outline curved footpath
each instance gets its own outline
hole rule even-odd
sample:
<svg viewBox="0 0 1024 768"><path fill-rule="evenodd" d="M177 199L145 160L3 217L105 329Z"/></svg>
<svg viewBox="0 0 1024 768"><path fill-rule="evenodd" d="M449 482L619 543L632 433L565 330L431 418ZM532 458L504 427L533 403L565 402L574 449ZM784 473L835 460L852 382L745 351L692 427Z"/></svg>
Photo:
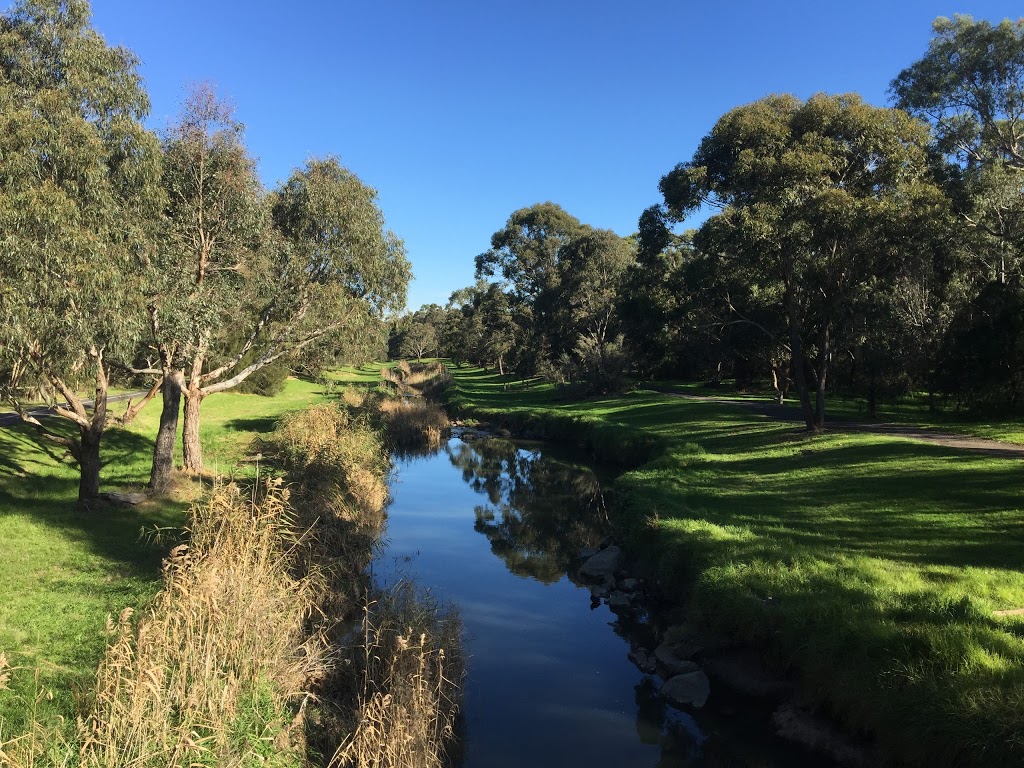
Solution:
<svg viewBox="0 0 1024 768"><path fill-rule="evenodd" d="M923 427L883 422L837 421L828 422L827 430L834 432L851 432L877 434L933 443L945 447L970 451L998 457L1024 457L1024 445L984 438L978 438L939 431ZM775 404L685 394L658 389L659 394L690 400L745 408L752 412L783 421L803 422L803 415L795 409Z"/></svg>

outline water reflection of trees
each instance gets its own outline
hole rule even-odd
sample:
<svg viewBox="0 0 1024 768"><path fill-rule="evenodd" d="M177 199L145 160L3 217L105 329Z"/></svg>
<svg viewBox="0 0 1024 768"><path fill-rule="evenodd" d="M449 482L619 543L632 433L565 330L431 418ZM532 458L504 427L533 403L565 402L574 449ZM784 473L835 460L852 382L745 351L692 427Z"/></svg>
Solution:
<svg viewBox="0 0 1024 768"><path fill-rule="evenodd" d="M486 497L486 502L475 507L476 516L475 529L487 537L495 554L501 558L512 573L550 583L558 581L574 561L581 548L597 546L607 532L607 517L600 481L589 467L547 456L538 448L525 448L511 441L494 438L450 444L447 451L453 465L461 469L464 481L478 493Z"/></svg>

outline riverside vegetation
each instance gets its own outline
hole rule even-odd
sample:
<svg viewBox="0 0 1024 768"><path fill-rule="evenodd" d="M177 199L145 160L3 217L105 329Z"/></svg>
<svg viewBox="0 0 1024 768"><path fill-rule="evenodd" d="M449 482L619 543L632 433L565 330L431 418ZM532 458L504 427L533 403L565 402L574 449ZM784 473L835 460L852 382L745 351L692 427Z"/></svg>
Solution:
<svg viewBox="0 0 1024 768"><path fill-rule="evenodd" d="M363 572L383 522L388 464L382 435L372 424L381 422L381 399L347 391L342 399L288 414L254 443L251 431L244 444L275 470L268 479L216 485L209 495L193 504L183 537L173 528L183 503L165 509L163 538L141 546L116 510L107 537L126 552L139 545L148 561L121 596L101 595L64 631L26 614L4 624L6 632L42 632L57 640L57 655L77 641L67 630L89 636L88 623L96 622L98 641L78 650L79 669L58 674L30 670L46 658L29 650L0 660L0 765L47 765L439 765L453 733L461 669L458 615L437 612L408 584L391 594L375 593ZM247 399L248 426L274 424L275 400L235 395L230 400ZM89 564L100 582L122 582L116 563L94 557ZM296 388L307 401L325 399L310 386L290 381L283 400L294 405ZM50 586L50 602L75 601L76 591ZM160 590L153 578L158 552L167 550ZM108 606L118 609L106 627L106 649L103 653L102 610ZM94 683L81 670L102 655ZM71 527L54 509L54 525ZM70 680L77 680L77 695L68 693ZM265 401L265 422L256 406Z"/></svg>
<svg viewBox="0 0 1024 768"><path fill-rule="evenodd" d="M1018 766L1024 753L1019 721L1024 699L1024 616L995 614L1024 606L1024 579L1018 566L1022 542L1016 460L866 433L809 434L727 404L685 400L641 389L622 395L567 402L558 387L536 382L528 386L478 368L452 368L455 382L445 396L450 409L542 436L586 444L598 458L634 467L615 482L611 515L629 549L688 620L710 631L760 650L773 667L795 678L799 704L827 713L877 745L879 757L921 766Z"/></svg>

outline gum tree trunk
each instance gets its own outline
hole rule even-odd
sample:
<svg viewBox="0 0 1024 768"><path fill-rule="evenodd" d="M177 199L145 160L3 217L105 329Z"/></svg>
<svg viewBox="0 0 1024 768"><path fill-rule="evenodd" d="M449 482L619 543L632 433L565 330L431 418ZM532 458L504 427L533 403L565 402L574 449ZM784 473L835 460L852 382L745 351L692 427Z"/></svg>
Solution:
<svg viewBox="0 0 1024 768"><path fill-rule="evenodd" d="M79 501L94 499L99 495L100 477L100 446L103 429L101 425L94 425L93 427L80 429L81 440L79 445L77 458L80 468Z"/></svg>
<svg viewBox="0 0 1024 768"><path fill-rule="evenodd" d="M166 372L161 389L163 404L148 488L153 491L163 491L170 483L173 471L174 450L175 446L184 378L181 369Z"/></svg>
<svg viewBox="0 0 1024 768"><path fill-rule="evenodd" d="M202 401L205 396L200 387L191 387L184 391L185 399L182 434L183 438L183 449L184 469L189 472L200 472L203 468L202 449L199 430L200 422L200 409Z"/></svg>

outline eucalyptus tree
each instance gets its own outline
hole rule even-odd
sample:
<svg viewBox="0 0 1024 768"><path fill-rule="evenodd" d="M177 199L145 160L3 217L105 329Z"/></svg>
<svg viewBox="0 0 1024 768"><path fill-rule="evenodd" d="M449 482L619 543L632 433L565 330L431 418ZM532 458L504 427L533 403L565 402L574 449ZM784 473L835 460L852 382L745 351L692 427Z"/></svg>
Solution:
<svg viewBox="0 0 1024 768"><path fill-rule="evenodd" d="M403 306L410 274L403 243L385 226L384 216L377 204L377 193L333 158L310 160L266 199L271 226L263 231L260 247L250 254L251 262L238 266L247 283L232 323L245 330L245 343L236 351L214 349L212 334L193 356L184 393L183 430L184 466L189 472L203 469L200 430L201 405L207 396L235 387L253 373L285 356L315 366L323 359L335 357L347 348L362 347L365 334L377 335L381 316Z"/></svg>
<svg viewBox="0 0 1024 768"><path fill-rule="evenodd" d="M619 236L611 230L597 229L583 225L565 244L559 261L560 305L574 356L588 384L600 390L610 390L621 381L628 363L624 350L618 315L619 297L624 286L627 270L635 260L635 248L632 242Z"/></svg>
<svg viewBox="0 0 1024 768"><path fill-rule="evenodd" d="M506 284L511 305L517 317L517 327L528 335L515 342L521 349L520 363L529 373L571 344L557 318L560 305L561 271L559 267L564 248L581 227L580 222L555 203L545 202L514 211L503 228L492 235L490 250L476 257L476 277L500 277Z"/></svg>
<svg viewBox="0 0 1024 768"><path fill-rule="evenodd" d="M777 309L786 326L795 382L808 430L823 429L826 385L836 344L835 333L859 296L892 271L926 240L932 221L945 210L946 199L928 174L928 127L899 110L871 107L855 95L817 95L804 102L790 96L771 96L728 112L702 141L692 160L677 166L659 182L669 220L679 220L703 204L718 211L699 228L694 243L704 252L721 254L762 291L779 297Z"/></svg>
<svg viewBox="0 0 1024 768"><path fill-rule="evenodd" d="M135 368L135 373L148 373L160 377L163 403L149 486L156 490L166 487L171 475L182 393L187 390L192 397L212 356L233 352L232 345L238 346L236 327L253 290L253 267L266 225L265 208L254 162L248 154L242 138L242 127L234 118L232 110L208 85L199 85L187 98L177 122L168 128L162 140L163 163L162 184L167 197L160 243L144 274L148 294L149 342L152 358L144 368Z"/></svg>
<svg viewBox="0 0 1024 768"><path fill-rule="evenodd" d="M672 233L664 218L664 212L660 206L653 206L641 213L638 232L635 237L637 250L635 261L627 268L618 298L618 312L635 370L643 378L674 367L681 329L677 314L685 289L680 280L686 256L692 251L691 238Z"/></svg>
<svg viewBox="0 0 1024 768"><path fill-rule="evenodd" d="M1024 19L993 24L959 14L952 19L941 17L934 22L934 35L924 56L899 74L890 85L899 106L932 122L939 151L952 162L948 182L963 221L982 238L973 248L982 266L982 279L1020 283L1024 273Z"/></svg>
<svg viewBox="0 0 1024 768"><path fill-rule="evenodd" d="M90 7L84 0L21 0L0 17L0 360L5 394L25 420L33 424L41 436L65 446L80 466L79 499L98 495L101 440L106 423L109 361L132 353L143 330L145 312L136 272L149 253L150 226L160 207L158 140L141 124L150 106L130 50L108 46L90 24ZM53 412L76 425L77 437L49 428L25 410L22 400L27 387L42 387L48 394ZM75 389L86 381L92 381L92 409Z"/></svg>

